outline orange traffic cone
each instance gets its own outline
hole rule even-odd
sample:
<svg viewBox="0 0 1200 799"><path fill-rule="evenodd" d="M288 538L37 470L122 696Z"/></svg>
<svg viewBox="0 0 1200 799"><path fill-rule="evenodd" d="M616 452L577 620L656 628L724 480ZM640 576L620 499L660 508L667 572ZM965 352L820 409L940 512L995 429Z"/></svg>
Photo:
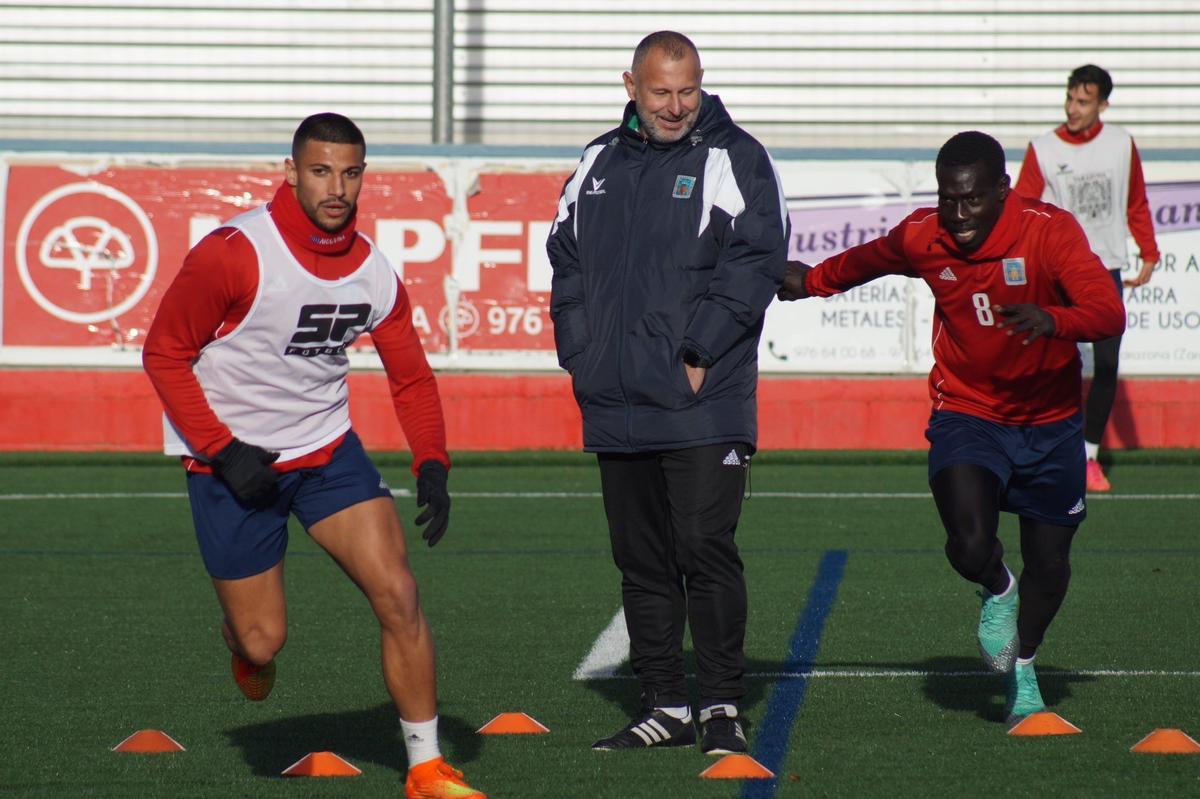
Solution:
<svg viewBox="0 0 1200 799"><path fill-rule="evenodd" d="M481 734L535 734L548 733L549 729L535 719L523 712L506 712L498 715L481 727L476 733Z"/></svg>
<svg viewBox="0 0 1200 799"><path fill-rule="evenodd" d="M699 776L706 779L770 779L775 777L774 773L760 764L754 758L744 754L728 754L723 757L703 771Z"/></svg>
<svg viewBox="0 0 1200 799"><path fill-rule="evenodd" d="M158 753L184 751L184 747L164 732L159 730L151 729L144 729L134 733L112 748L113 752L134 753Z"/></svg>
<svg viewBox="0 0 1200 799"><path fill-rule="evenodd" d="M333 752L323 751L308 754L282 772L282 776L297 777L339 777L358 776L363 772L359 769Z"/></svg>
<svg viewBox="0 0 1200 799"><path fill-rule="evenodd" d="M1200 754L1200 744L1181 730L1172 728L1155 729L1132 747L1131 751L1141 753L1174 754Z"/></svg>
<svg viewBox="0 0 1200 799"><path fill-rule="evenodd" d="M1057 714L1049 711L1033 713L1015 725L1008 731L1008 735L1025 736L1044 736L1078 734L1082 732L1079 728L1067 721Z"/></svg>

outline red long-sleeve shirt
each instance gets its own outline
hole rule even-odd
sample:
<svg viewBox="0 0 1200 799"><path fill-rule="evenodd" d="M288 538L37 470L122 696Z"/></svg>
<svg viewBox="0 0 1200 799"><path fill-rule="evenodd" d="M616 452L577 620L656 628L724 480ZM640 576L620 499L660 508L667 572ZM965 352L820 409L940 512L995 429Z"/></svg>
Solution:
<svg viewBox="0 0 1200 799"><path fill-rule="evenodd" d="M233 439L232 432L213 412L191 367L204 346L235 329L251 308L258 289L258 255L245 235L235 229L222 227L206 236L192 249L161 302L144 344L143 365L170 419L196 453L208 459ZM399 277L396 300L388 316L370 333L386 373L396 413L413 454L413 469L431 458L449 466L444 419L436 381L412 323L410 301ZM354 230L354 219L334 238L317 228L304 213L289 186L283 184L269 205L270 215L292 255L307 271L324 280L335 280L350 274L363 264L371 248ZM316 451L274 466L281 471L325 465L341 438ZM208 471L207 464L185 457L185 464L192 471Z"/></svg>
<svg viewBox="0 0 1200 799"><path fill-rule="evenodd" d="M848 250L822 262L806 275L805 286L811 296L830 296L889 273L922 278L936 297L932 336L935 363L928 382L934 408L955 411L1006 424L1045 424L1069 417L1080 408L1081 368L1076 342L1107 338L1123 332L1125 319L1122 303L1106 270L1089 247L1082 229L1071 214L1054 206L1010 193L997 223L982 246L972 254L962 254L940 224L936 208L917 209L883 237ZM1024 346L1024 334L1011 335L997 327L993 306L1036 303L1054 318L1055 333Z"/></svg>

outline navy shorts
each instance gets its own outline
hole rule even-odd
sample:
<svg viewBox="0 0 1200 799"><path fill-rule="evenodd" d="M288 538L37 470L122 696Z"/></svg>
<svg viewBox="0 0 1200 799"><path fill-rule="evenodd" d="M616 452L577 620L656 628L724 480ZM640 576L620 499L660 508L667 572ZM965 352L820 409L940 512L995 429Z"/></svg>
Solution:
<svg viewBox="0 0 1200 799"><path fill-rule="evenodd" d="M297 470L279 474L278 496L270 506L251 508L240 503L223 481L209 474L191 473L187 474L187 485L199 548L207 571L214 578L226 580L238 579L261 573L281 562L288 540L287 522L292 512L306 528L350 506L379 497L391 497L390 490L353 431L349 431L327 465L318 468Z"/></svg>
<svg viewBox="0 0 1200 799"><path fill-rule="evenodd" d="M931 415L926 437L931 443L929 455L929 478L948 466L963 463L977 464L995 473L1002 483L1001 510L1060 526L1076 526L1086 518L1086 462L1082 429L1082 412L1060 422L1026 426L1004 425L957 412L936 411Z"/></svg>

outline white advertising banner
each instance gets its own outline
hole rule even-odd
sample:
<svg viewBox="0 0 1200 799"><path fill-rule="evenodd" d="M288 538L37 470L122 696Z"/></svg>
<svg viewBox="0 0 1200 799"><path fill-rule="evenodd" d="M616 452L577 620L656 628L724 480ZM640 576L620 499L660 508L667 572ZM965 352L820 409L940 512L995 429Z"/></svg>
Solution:
<svg viewBox="0 0 1200 799"><path fill-rule="evenodd" d="M1149 283L1138 288L1126 288L1123 293L1127 317L1127 327L1121 350L1121 369L1124 374L1162 375L1200 375L1200 181L1149 184L1148 191L1161 258ZM1122 275L1136 275L1142 265L1132 258ZM1136 253L1136 245L1130 240L1128 247L1130 253Z"/></svg>

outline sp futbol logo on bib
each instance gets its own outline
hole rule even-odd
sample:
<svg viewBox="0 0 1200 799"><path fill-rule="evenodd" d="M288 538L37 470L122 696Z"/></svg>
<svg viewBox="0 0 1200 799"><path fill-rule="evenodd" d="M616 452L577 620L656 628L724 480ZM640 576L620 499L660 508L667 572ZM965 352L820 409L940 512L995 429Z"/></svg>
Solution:
<svg viewBox="0 0 1200 799"><path fill-rule="evenodd" d="M696 181L696 176L677 175L672 194L673 198L686 199L691 198Z"/></svg>
<svg viewBox="0 0 1200 799"><path fill-rule="evenodd" d="M1002 260L1002 267L1005 284L1010 286L1025 285L1027 282L1024 258L1008 258Z"/></svg>

